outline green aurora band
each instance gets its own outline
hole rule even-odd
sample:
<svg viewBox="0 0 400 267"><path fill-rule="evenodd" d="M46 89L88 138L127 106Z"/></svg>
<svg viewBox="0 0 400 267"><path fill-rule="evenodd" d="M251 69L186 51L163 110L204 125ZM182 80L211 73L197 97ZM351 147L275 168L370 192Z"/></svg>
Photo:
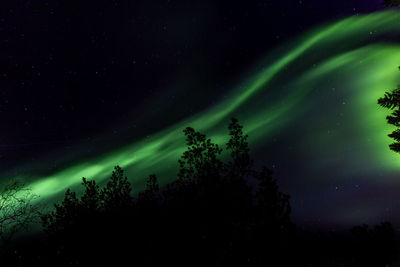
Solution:
<svg viewBox="0 0 400 267"><path fill-rule="evenodd" d="M318 168L322 170L332 168L338 163L352 174L359 175L373 170L376 166L389 172L400 171L400 160L396 154L390 151L387 146L391 140L386 136L392 129L385 121L386 111L377 105L377 100L385 91L396 87L400 77L397 67L400 63L400 47L394 40L400 32L400 13L392 10L370 14L350 17L331 24L319 27L267 56L240 85L230 91L227 97L214 106L145 138L111 152L63 169L46 177L19 176L14 178L23 179L44 202L61 197L67 188L79 185L82 177L94 179L100 183L106 179L115 165L120 165L126 170L136 190L140 189L148 174L156 173L162 183L171 181L178 168L177 160L185 149L184 138L182 131L187 125L207 134L215 143L224 144L227 139L227 127L230 117L238 117L249 134L251 147L255 150L261 146L272 143L273 137L290 131L292 140L287 141L294 146L296 153L309 160L318 161Z"/></svg>

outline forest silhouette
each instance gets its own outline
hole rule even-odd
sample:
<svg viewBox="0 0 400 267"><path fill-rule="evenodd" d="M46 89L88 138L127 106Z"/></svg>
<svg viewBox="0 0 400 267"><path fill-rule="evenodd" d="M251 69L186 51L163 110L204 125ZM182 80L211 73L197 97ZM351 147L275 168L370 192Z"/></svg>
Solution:
<svg viewBox="0 0 400 267"><path fill-rule="evenodd" d="M291 208L289 195L280 192L271 170L266 167L256 168L250 155L248 139L237 119L233 118L228 127L229 139L225 148L230 154L230 161L221 161L222 148L203 134L190 127L184 130L187 148L179 160L179 171L174 182L162 186L158 184L157 176L153 174L148 177L145 189L136 195L132 195L132 186L121 167L116 166L106 185L101 188L94 180L82 179L83 193L79 194L68 189L61 203L55 204L52 210L41 215L42 231L31 235L25 235L2 245L1 266L281 266L386 266L397 260L398 251L395 232L390 222L384 222L371 228L366 225L355 226L348 233L320 232L309 232L299 229L290 219Z"/></svg>

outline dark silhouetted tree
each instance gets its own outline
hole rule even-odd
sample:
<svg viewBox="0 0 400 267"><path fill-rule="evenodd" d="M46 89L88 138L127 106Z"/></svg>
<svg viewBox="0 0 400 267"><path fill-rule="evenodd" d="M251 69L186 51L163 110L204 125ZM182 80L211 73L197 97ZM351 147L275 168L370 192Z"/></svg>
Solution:
<svg viewBox="0 0 400 267"><path fill-rule="evenodd" d="M151 203L156 204L152 202L158 201L157 200L159 196L159 192L160 190L159 185L157 181L157 178L155 174L151 174L146 182L145 190L141 192L139 192L138 197L138 202L149 203Z"/></svg>
<svg viewBox="0 0 400 267"><path fill-rule="evenodd" d="M384 97L378 99L378 104L385 108L392 110L392 114L387 116L386 118L388 123L395 126L396 127L400 127L400 88L397 88L390 92L386 92L384 96ZM391 134L387 135L392 138L395 142L389 145L390 149L396 152L400 152L400 129L396 129Z"/></svg>
<svg viewBox="0 0 400 267"><path fill-rule="evenodd" d="M14 261L11 266L23 266L23 261L31 263L26 256L30 253L33 266L124 266L128 262L141 266L247 266L364 266L385 266L393 262L396 254L394 228L388 223L382 223L372 229L365 225L354 227L351 232L344 235L332 233L316 233L296 230L290 219L291 208L288 195L281 192L271 170L265 167L258 169L250 156L248 139L237 119L233 118L228 126L229 138L226 148L232 158L226 163L221 160L222 149L203 134L189 127L184 130L187 148L179 160L178 180L160 187L155 174L148 176L144 189L133 198L131 185L120 166L116 166L110 178L103 187L90 180L82 179L83 193L78 195L68 188L62 202L55 205L54 209L42 217L44 229L47 234L47 243L43 243L44 249L37 245L25 246L25 253L21 253L21 248L10 250ZM389 94L379 103L386 107L393 108L397 96Z"/></svg>
<svg viewBox="0 0 400 267"><path fill-rule="evenodd" d="M80 198L77 197L75 192L73 192L69 189L66 190L64 198L61 204L54 204L54 210L42 216L42 222L46 232L50 234L69 232L70 228L74 228L76 224L88 215L92 216L96 212L99 210L100 206L99 189L94 180L89 182L86 178L82 178L82 184L85 188L84 193Z"/></svg>
<svg viewBox="0 0 400 267"><path fill-rule="evenodd" d="M113 172L111 177L106 186L101 190L100 195L101 203L103 209L108 210L124 209L129 208L132 204L132 200L131 191L132 189L127 177L124 176L124 172L122 168L118 166L116 166Z"/></svg>
<svg viewBox="0 0 400 267"><path fill-rule="evenodd" d="M178 174L178 178L182 181L186 181L196 179L204 179L208 177L214 177L219 174L222 166L222 161L217 157L221 154L222 150L218 145L211 142L211 139L206 139L205 135L195 131L192 127L187 127L184 131L186 137L187 151L185 151L179 161L180 169Z"/></svg>
<svg viewBox="0 0 400 267"><path fill-rule="evenodd" d="M105 187L101 189L95 182L82 177L82 184L84 188L83 194L79 197L69 189L66 192L63 201L59 204L54 205L55 209L42 217L42 224L52 246L60 261L65 263L78 261L82 265L106 263L110 258L106 254L117 255L125 250L119 240L127 233L129 222L127 218L133 203L131 195L131 186L127 178L120 167L116 166L108 182Z"/></svg>
<svg viewBox="0 0 400 267"><path fill-rule="evenodd" d="M40 217L39 207L32 202L39 197L33 193L31 189L26 187L22 182L15 180L11 180L0 185L0 244L2 245L6 244L19 232L23 230L28 230L30 226L37 221Z"/></svg>
<svg viewBox="0 0 400 267"><path fill-rule="evenodd" d="M263 265L277 261L280 250L285 249L282 243L288 243L286 236L290 223L290 212L289 197L280 192L270 170L264 168L260 171L254 168L249 152L248 138L238 120L233 118L228 127L230 138L225 146L232 157L227 164L220 159L222 149L203 134L189 127L184 130L187 148L179 160L178 180L160 188L155 175L149 175L145 189L134 198L131 195L131 186L122 169L117 166L105 187L101 188L93 181L83 179L84 193L79 197L68 189L61 204L56 204L54 210L43 217L43 225L56 249L57 259L63 259L64 263L78 260L82 265L92 263L96 257L96 264L122 262L134 254L135 262L141 266L158 266L167 264L173 266L232 266Z"/></svg>
<svg viewBox="0 0 400 267"><path fill-rule="evenodd" d="M236 118L232 118L230 123L228 127L229 131L230 138L226 145L227 150L231 152L232 161L227 164L227 168L229 169L231 176L238 177L242 177L249 173L248 172L251 166L252 162L250 158L249 151L248 143L247 138L248 140L248 135L243 133L243 126L241 126Z"/></svg>

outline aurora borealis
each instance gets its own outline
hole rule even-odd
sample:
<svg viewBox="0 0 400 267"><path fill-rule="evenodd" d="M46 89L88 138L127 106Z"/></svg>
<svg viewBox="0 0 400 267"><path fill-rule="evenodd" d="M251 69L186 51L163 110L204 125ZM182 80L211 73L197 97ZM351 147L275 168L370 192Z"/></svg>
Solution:
<svg viewBox="0 0 400 267"><path fill-rule="evenodd" d="M385 121L387 111L377 106L377 100L386 91L396 87L399 82L400 46L398 37L400 33L400 13L396 10L352 16L333 22L323 24L289 39L272 50L266 50L265 55L250 69L242 69L243 76L232 84L228 84L223 96L216 97L212 104L204 104L204 108L186 115L161 129L109 150L74 162L61 164L60 168L51 172L31 172L32 164L25 167L23 161L18 168L4 174L2 178L16 178L24 180L40 197L41 201L52 203L64 193L66 189L80 184L82 176L100 182L109 175L114 165L119 165L125 169L137 191L149 174L155 173L163 183L170 181L177 171L177 160L185 148L182 130L188 125L208 135L213 141L223 145L226 140L228 122L231 117L237 117L249 135L251 151L257 156L257 164L265 164L273 169L282 191L290 193L294 220L304 224L339 225L370 223L388 220L398 223L400 218L398 191L400 168L400 156L387 149L391 140L386 135L392 131ZM156 110L160 120L169 113L168 106ZM146 113L144 108L140 111Z"/></svg>

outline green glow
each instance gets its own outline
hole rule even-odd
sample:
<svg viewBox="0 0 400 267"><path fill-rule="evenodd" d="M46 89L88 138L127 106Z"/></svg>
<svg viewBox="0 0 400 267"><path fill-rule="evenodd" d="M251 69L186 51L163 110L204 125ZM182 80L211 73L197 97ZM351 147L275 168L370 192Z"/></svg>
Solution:
<svg viewBox="0 0 400 267"><path fill-rule="evenodd" d="M400 170L400 161L397 155L386 148L390 140L386 136L390 129L384 120L386 111L376 106L377 99L384 91L396 87L398 80L397 64L400 64L400 46L378 42L373 39L384 34L394 36L400 32L400 17L398 12L386 11L368 15L351 17L330 25L324 26L306 34L281 50L266 57L253 72L252 76L245 79L241 85L232 89L228 97L214 106L148 137L107 154L89 160L81 164L68 167L47 177L18 177L30 182L29 186L44 200L61 194L68 188L79 184L83 176L101 181L108 177L113 167L118 164L127 170L128 175L134 184L139 184L151 173L158 174L162 182L169 182L177 171L177 160L185 148L182 130L188 125L205 133L218 143L224 143L226 139L226 127L231 116L238 117L249 133L252 146L269 143L271 135L302 125L313 125L312 135L306 133L301 129L294 135L298 150L304 150L305 157L321 161L321 167L332 165L343 157L359 159L354 165L353 171L358 173L379 164L388 170ZM332 110L319 111L325 105L318 99L319 94L325 96ZM331 125L343 108L346 115L339 126ZM346 105L329 97L333 83L336 87L335 96L348 102ZM313 124L310 115L321 112L318 124ZM352 148L350 153L345 148L350 144Z"/></svg>
<svg viewBox="0 0 400 267"><path fill-rule="evenodd" d="M321 125L316 131L305 143L317 142L319 156L325 159L340 157L353 158L353 160L341 161L341 166L350 172L359 173L371 171L379 165L386 170L399 170L400 164L398 156L387 148L391 140L386 136L394 129L385 122L387 111L376 104L377 100L384 91L396 87L400 75L396 70L400 60L400 45L380 45L370 45L349 52L328 60L302 78L302 83L308 84L319 83L321 87L326 87L323 79L330 78L330 82L336 82L340 87L335 90L347 101L336 103L336 113L343 114L346 118L342 120L340 127L334 127L326 125ZM336 135L322 133L327 129L331 129ZM336 120L331 115L326 121L332 122ZM345 151L346 146L351 147L351 151ZM333 160L332 165L339 161Z"/></svg>

